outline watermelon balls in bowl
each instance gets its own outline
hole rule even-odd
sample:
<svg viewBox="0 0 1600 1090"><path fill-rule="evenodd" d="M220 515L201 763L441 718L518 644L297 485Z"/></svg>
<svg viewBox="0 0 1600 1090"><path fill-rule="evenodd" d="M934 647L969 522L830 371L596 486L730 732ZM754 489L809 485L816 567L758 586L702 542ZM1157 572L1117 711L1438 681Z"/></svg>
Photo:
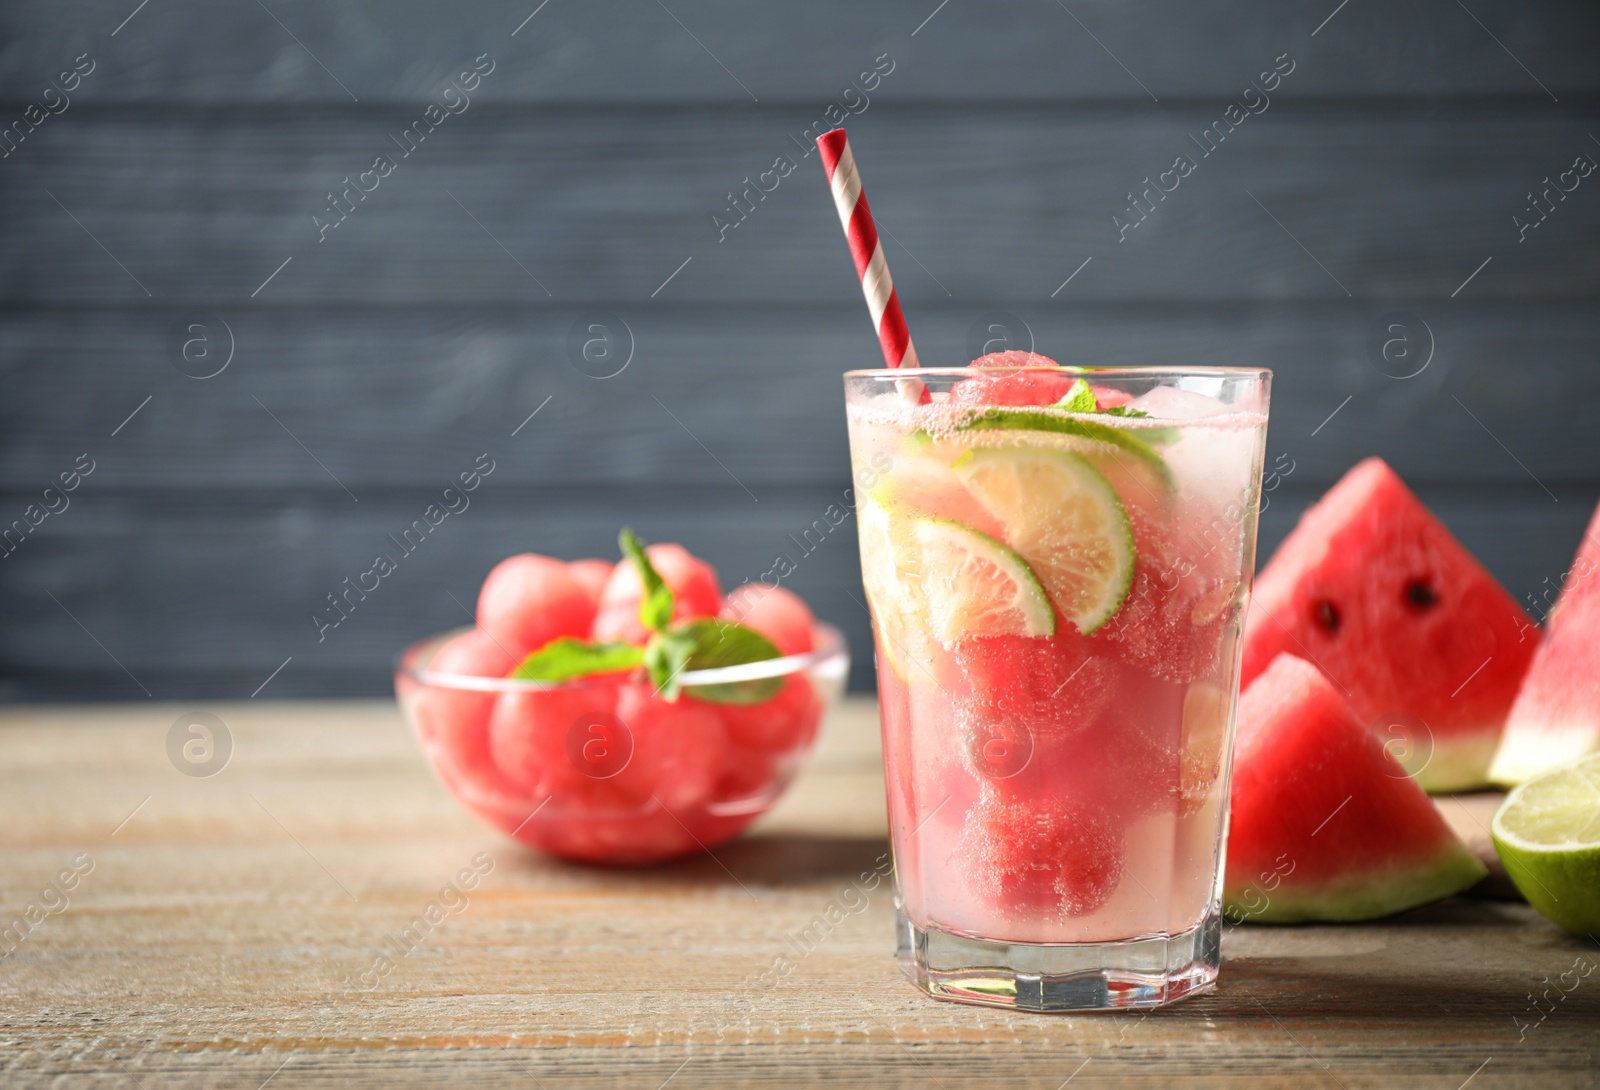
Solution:
<svg viewBox="0 0 1600 1090"><path fill-rule="evenodd" d="M560 560L529 554L510 557L491 570L479 596L476 627L437 635L402 652L395 673L397 698L439 780L463 807L486 823L550 855L591 863L648 864L709 849L734 837L774 804L808 756L826 710L844 688L849 653L838 631L816 621L802 600L783 588L751 583L723 596L712 566L677 545L645 545L624 530L622 562Z"/></svg>

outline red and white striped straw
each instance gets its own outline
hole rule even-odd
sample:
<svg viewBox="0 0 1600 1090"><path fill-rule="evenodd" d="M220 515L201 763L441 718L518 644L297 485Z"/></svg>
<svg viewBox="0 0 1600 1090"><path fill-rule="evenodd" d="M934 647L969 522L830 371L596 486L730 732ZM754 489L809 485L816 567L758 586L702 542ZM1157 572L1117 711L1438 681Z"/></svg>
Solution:
<svg viewBox="0 0 1600 1090"><path fill-rule="evenodd" d="M845 130L841 128L824 133L816 142L839 216L887 366L891 368L917 368L919 363L861 182Z"/></svg>

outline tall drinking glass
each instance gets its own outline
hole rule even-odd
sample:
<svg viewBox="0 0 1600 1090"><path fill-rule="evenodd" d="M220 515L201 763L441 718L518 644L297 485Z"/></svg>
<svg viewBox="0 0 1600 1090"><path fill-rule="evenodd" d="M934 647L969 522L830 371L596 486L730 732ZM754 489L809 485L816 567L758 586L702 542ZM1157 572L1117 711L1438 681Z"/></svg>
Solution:
<svg viewBox="0 0 1600 1090"><path fill-rule="evenodd" d="M1109 369L961 368L916 371L862 370L844 375L865 586L873 617L902 967L917 986L939 998L1041 1011L1153 1007L1214 986L1219 966L1220 905L1241 627L1253 570L1271 372L1236 368Z"/></svg>

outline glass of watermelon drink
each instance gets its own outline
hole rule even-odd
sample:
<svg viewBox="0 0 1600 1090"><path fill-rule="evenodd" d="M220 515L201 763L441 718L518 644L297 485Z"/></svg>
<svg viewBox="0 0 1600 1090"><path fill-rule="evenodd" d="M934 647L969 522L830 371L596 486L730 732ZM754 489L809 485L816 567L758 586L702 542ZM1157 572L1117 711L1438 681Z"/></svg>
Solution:
<svg viewBox="0 0 1600 1090"><path fill-rule="evenodd" d="M1213 986L1218 972L1224 843L1241 628L1253 567L1271 372L1249 369L1065 369L1038 355L1010 353L970 368L906 371L852 371L845 376L864 583L874 623L887 791L899 911L899 960L908 977L934 997L1038 1011L1152 1007Z"/></svg>

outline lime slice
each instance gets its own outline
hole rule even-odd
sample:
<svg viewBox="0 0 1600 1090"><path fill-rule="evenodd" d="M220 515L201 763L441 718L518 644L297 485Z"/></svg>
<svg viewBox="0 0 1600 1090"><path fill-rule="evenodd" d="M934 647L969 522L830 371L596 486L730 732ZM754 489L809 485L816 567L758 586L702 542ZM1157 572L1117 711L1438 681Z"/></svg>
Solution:
<svg viewBox="0 0 1600 1090"><path fill-rule="evenodd" d="M909 677L907 668L911 661L922 657L922 647L927 627L927 607L916 580L901 573L915 571L911 547L897 527L883 503L868 496L860 501L858 512L863 583L872 616L877 627L883 654L891 670L903 679Z"/></svg>
<svg viewBox="0 0 1600 1090"><path fill-rule="evenodd" d="M1537 776L1511 791L1491 822L1491 837L1510 877L1532 906L1559 926L1576 933L1600 936L1600 752Z"/></svg>
<svg viewBox="0 0 1600 1090"><path fill-rule="evenodd" d="M952 465L978 501L1004 525L1006 540L1025 560L1042 581L1059 610L1085 635L1094 632L1117 612L1131 587L1135 564L1134 540L1127 515L1112 485L1085 458L1071 452L1037 447L1012 446L975 448Z"/></svg>
<svg viewBox="0 0 1600 1090"><path fill-rule="evenodd" d="M1086 441L1079 448L1105 470L1108 463L1123 470L1150 477L1169 493L1175 487L1170 469L1155 447L1129 429L1054 412L1032 409L988 408L958 427L957 431L1018 429L1050 432Z"/></svg>
<svg viewBox="0 0 1600 1090"><path fill-rule="evenodd" d="M1002 543L960 523L944 519L924 518L915 521L913 533L920 552L921 579L934 635L947 647L973 636L1014 635L1045 638L1055 633L1055 612L1044 586L1022 557Z"/></svg>

